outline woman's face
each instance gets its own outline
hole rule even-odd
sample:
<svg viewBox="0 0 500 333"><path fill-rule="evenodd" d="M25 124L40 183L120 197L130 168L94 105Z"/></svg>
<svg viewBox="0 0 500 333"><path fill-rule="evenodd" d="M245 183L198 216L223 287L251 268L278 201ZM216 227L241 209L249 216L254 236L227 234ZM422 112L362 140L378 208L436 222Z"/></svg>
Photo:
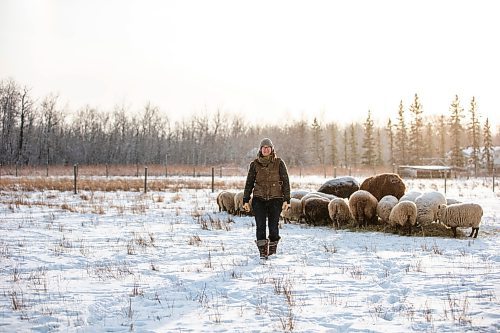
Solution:
<svg viewBox="0 0 500 333"><path fill-rule="evenodd" d="M268 146L267 147L266 145L261 147L261 154L265 157L270 155L272 151L272 147Z"/></svg>

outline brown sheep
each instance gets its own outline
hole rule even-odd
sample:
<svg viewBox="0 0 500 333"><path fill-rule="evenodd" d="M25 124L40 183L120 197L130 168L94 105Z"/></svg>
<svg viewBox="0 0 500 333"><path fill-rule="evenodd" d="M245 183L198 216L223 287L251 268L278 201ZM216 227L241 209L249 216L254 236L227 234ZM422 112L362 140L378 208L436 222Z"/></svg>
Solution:
<svg viewBox="0 0 500 333"><path fill-rule="evenodd" d="M370 192L378 200L387 195L391 195L395 196L398 200L405 194L406 187L402 179L397 174L389 173L384 173L373 176L366 179L362 182L360 189Z"/></svg>
<svg viewBox="0 0 500 333"><path fill-rule="evenodd" d="M310 198L326 198L327 200L331 200L337 197L327 194L320 192L310 192L301 198L301 208L302 214L301 218L304 218L305 216L305 202Z"/></svg>
<svg viewBox="0 0 500 333"><path fill-rule="evenodd" d="M311 224L316 226L323 225L329 225L333 222L330 219L328 209L329 200L325 198L317 197L311 197L305 201L304 210L303 212L305 217L306 223Z"/></svg>
<svg viewBox="0 0 500 333"><path fill-rule="evenodd" d="M358 228L364 224L365 228L369 222L374 225L377 219L376 211L378 202L376 198L370 192L363 190L358 190L351 195L349 199L349 208L353 217L356 220Z"/></svg>

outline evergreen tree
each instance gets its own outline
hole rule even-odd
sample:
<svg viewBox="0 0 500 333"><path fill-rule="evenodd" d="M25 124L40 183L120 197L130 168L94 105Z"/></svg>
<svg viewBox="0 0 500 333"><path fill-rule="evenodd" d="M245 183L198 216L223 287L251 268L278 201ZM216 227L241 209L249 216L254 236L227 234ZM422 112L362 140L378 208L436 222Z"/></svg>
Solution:
<svg viewBox="0 0 500 333"><path fill-rule="evenodd" d="M411 153L409 159L412 163L417 165L421 164L422 153L423 139L423 123L422 116L423 110L417 94L415 94L414 98L414 102L410 106L409 111L412 116L412 120L410 124L409 143Z"/></svg>
<svg viewBox="0 0 500 333"><path fill-rule="evenodd" d="M475 97L472 97L469 113L470 113L470 122L468 125L468 130L470 138L471 148L471 154L470 158L472 163L474 167L474 176L477 177L477 175L480 159L479 155L480 151L480 129L479 116L477 111L477 107Z"/></svg>
<svg viewBox="0 0 500 333"><path fill-rule="evenodd" d="M493 147L492 138L489 121L489 119L487 118L484 125L483 134L484 135L483 140L483 145L484 145L482 154L482 158L487 170L489 175L493 174L494 160Z"/></svg>
<svg viewBox="0 0 500 333"><path fill-rule="evenodd" d="M307 164L308 158L308 149L297 149L297 147L309 147L308 132L309 131L307 122L305 120L301 120L291 126L289 131L291 132L290 139L289 143L291 144L293 153L290 154L290 165L296 165L301 167Z"/></svg>
<svg viewBox="0 0 500 333"><path fill-rule="evenodd" d="M313 150L315 154L315 157L319 163L323 166L324 166L324 141L321 126L317 120L318 119L314 118L312 126L313 146L314 144Z"/></svg>
<svg viewBox="0 0 500 333"><path fill-rule="evenodd" d="M344 159L345 167L347 168L350 163L350 157L348 153L348 145L349 141L348 139L347 128L344 128Z"/></svg>
<svg viewBox="0 0 500 333"><path fill-rule="evenodd" d="M423 158L431 159L433 156L432 147L434 147L434 143L433 140L434 136L434 132L433 127L431 122L426 123L426 134L423 138L422 153Z"/></svg>
<svg viewBox="0 0 500 333"><path fill-rule="evenodd" d="M376 149L377 152L376 157L377 155L376 161L376 165L380 166L384 164L383 160L382 145L381 136L381 132L380 128L377 128L377 132Z"/></svg>
<svg viewBox="0 0 500 333"><path fill-rule="evenodd" d="M388 161L390 165L393 165L395 163L394 154L394 138L393 127L391 119L389 119L387 125L386 130L389 143L389 159Z"/></svg>
<svg viewBox="0 0 500 333"><path fill-rule="evenodd" d="M330 142L331 162L333 166L339 165L338 164L338 159L337 144L338 128L336 124L332 124L329 126L330 132Z"/></svg>
<svg viewBox="0 0 500 333"><path fill-rule="evenodd" d="M364 124L364 138L362 147L364 151L363 152L361 158L361 164L368 166L374 166L376 161L376 148L374 134L374 123L371 117L371 113L372 112L368 111L368 115L366 120Z"/></svg>
<svg viewBox="0 0 500 333"><path fill-rule="evenodd" d="M452 102L450 108L451 113L450 122L450 129L451 133L452 145L450 160L451 160L451 165L457 167L463 167L464 163L464 159L461 146L461 142L460 138L463 131L463 128L461 124L461 118L463 118L463 109L460 105L458 95L455 95L455 98Z"/></svg>
<svg viewBox="0 0 500 333"><path fill-rule="evenodd" d="M356 135L356 131L355 124L351 123L350 129L349 144L351 153L350 156L350 165L355 166L357 165L358 159L358 148Z"/></svg>
<svg viewBox="0 0 500 333"><path fill-rule="evenodd" d="M438 130L439 144L437 150L438 148L437 154L438 152L438 157L444 162L446 159L446 143L447 131L445 118L444 114L439 117L437 132Z"/></svg>
<svg viewBox="0 0 500 333"><path fill-rule="evenodd" d="M401 165L407 163L407 131L404 116L404 112L403 103L401 100L400 103L398 113L398 123L396 127L396 162Z"/></svg>

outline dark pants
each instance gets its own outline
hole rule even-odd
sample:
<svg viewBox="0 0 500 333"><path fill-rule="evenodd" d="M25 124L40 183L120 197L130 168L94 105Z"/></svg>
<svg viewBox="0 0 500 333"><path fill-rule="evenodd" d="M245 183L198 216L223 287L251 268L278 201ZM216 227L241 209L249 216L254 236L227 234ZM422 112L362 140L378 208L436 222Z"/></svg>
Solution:
<svg viewBox="0 0 500 333"><path fill-rule="evenodd" d="M266 218L269 231L269 241L276 241L280 239L279 234L279 220L282 207L283 200L279 199L263 200L255 197L252 201L252 206L255 217L256 225L256 240L262 240L266 239Z"/></svg>

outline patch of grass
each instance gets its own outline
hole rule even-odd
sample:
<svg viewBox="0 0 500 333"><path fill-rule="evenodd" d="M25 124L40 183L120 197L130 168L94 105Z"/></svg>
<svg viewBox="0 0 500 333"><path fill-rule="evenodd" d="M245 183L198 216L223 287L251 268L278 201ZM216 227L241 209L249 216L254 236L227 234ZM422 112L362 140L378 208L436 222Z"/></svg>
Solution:
<svg viewBox="0 0 500 333"><path fill-rule="evenodd" d="M197 235L193 236L192 235L189 239L188 244L191 245L200 246L202 242L201 238Z"/></svg>
<svg viewBox="0 0 500 333"><path fill-rule="evenodd" d="M352 224L347 225L339 228L349 230L353 232L381 232L395 234L403 236L422 237L443 237L448 238L453 237L453 233L450 229L443 225L439 223L432 223L427 225L423 227L419 227L413 226L412 229L411 234L408 234L408 230L407 227L403 228L403 229L385 224L380 223L376 224L373 224L366 227L359 228ZM461 230L457 228L457 238L463 238L467 235Z"/></svg>

